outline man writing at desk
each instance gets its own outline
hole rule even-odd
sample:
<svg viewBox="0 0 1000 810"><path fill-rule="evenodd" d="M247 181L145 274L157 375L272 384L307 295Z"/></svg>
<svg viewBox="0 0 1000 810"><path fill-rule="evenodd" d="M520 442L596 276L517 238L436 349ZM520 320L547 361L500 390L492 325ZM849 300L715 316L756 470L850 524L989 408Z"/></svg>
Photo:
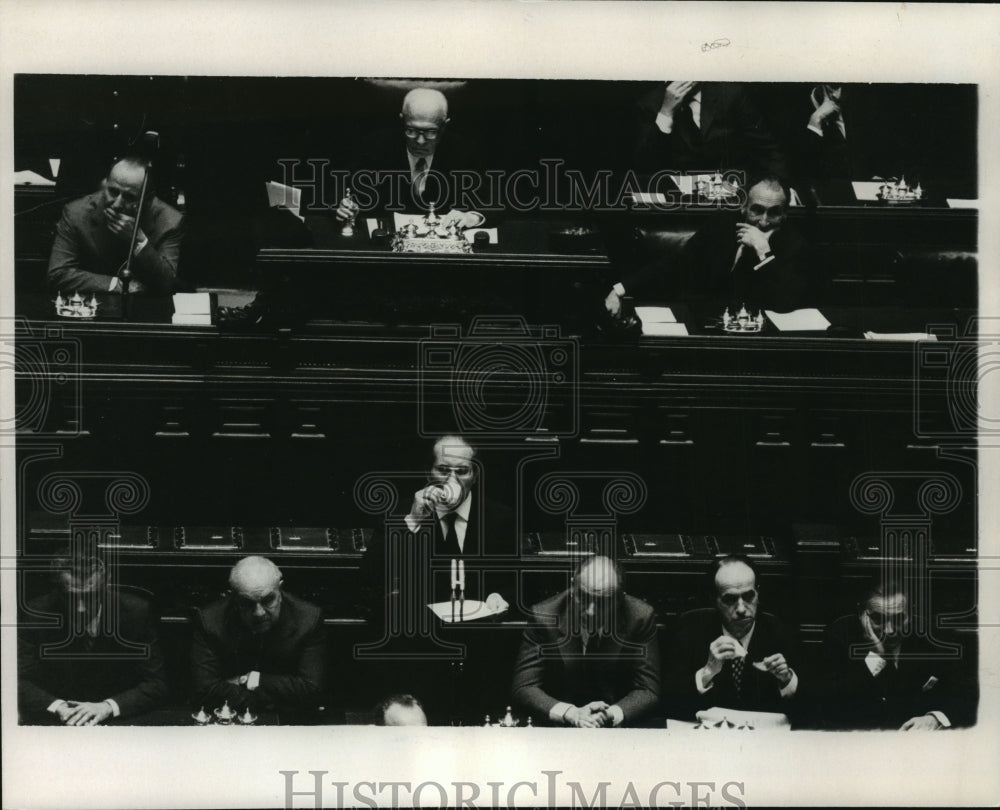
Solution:
<svg viewBox="0 0 1000 810"><path fill-rule="evenodd" d="M448 101L442 92L429 88L415 88L405 95L400 116L400 125L375 133L358 168L368 171L368 180L380 174L382 182L359 189L365 197L372 190L375 195L374 208L376 212L427 212L432 203L439 214L449 211L460 218L465 228L481 224L481 218L476 214L455 209L459 187L459 175L475 166L470 149L464 140L449 131ZM362 210L357 199L345 196L340 202L335 216L341 223L353 218Z"/></svg>
<svg viewBox="0 0 1000 810"><path fill-rule="evenodd" d="M149 170L148 162L140 158L125 157L114 163L98 191L69 203L64 207L51 252L47 275L49 288L54 292L121 293L123 286L121 274L127 263L143 182ZM170 294L175 286L183 229L183 216L171 206L155 197L152 184L148 181L145 200L139 221L131 267L130 292Z"/></svg>
<svg viewBox="0 0 1000 810"><path fill-rule="evenodd" d="M615 284L605 299L605 308L615 317L621 316L621 297L646 298L660 294L707 298L728 305L741 305L785 311L801 306L811 287L809 258L806 241L786 220L790 198L788 188L781 179L771 176L753 182L738 216L727 211L713 216L687 240L677 257L665 257L654 261Z"/></svg>

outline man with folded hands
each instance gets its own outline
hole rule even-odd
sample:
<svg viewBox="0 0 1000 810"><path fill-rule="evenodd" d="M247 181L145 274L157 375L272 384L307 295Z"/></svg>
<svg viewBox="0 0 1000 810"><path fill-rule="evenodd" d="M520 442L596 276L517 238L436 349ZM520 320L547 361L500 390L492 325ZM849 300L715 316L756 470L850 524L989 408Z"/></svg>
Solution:
<svg viewBox="0 0 1000 810"><path fill-rule="evenodd" d="M667 684L668 716L692 721L698 711L713 707L750 711L764 711L788 714L799 687L799 679L789 660L794 651L792 636L782 623L770 614L759 611L759 588L754 564L741 554L718 558L709 571L710 586L714 599L714 607L690 611L680 617L678 631L667 659L670 663Z"/></svg>
<svg viewBox="0 0 1000 810"><path fill-rule="evenodd" d="M532 622L525 631L515 667L512 688L514 704L531 714L537 723L582 728L595 728L637 725L648 719L659 703L660 663L655 612L648 604L623 592L621 573L609 557L597 556L586 559L579 567L569 589L532 607Z"/></svg>

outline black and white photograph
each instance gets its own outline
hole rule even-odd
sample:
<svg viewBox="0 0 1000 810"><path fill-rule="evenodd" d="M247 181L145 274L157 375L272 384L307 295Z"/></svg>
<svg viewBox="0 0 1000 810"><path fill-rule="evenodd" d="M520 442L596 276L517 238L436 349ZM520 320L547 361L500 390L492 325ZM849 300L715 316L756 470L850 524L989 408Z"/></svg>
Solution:
<svg viewBox="0 0 1000 810"><path fill-rule="evenodd" d="M261 3L12 3L0 9L4 122L0 258L3 807L556 807L994 805L999 795L996 494L997 194L1000 52L993 36L1000 16L988 6L611 2Z"/></svg>

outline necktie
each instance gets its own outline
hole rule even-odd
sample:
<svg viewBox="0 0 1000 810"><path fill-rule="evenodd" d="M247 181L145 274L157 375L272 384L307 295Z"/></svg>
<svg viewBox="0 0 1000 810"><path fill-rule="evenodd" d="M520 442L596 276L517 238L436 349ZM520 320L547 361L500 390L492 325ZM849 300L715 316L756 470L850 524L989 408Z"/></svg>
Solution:
<svg viewBox="0 0 1000 810"><path fill-rule="evenodd" d="M745 662L745 657L738 657L733 659L732 660L732 679L738 696L742 696L742 680Z"/></svg>
<svg viewBox="0 0 1000 810"><path fill-rule="evenodd" d="M443 517L447 528L445 540L446 549L446 553L451 556L460 556L462 552L458 540L455 524L458 516L456 512L450 512Z"/></svg>
<svg viewBox="0 0 1000 810"><path fill-rule="evenodd" d="M424 189L424 185L426 177L427 167L427 159L420 157L415 165L415 174L413 180L414 187L417 193L422 194Z"/></svg>

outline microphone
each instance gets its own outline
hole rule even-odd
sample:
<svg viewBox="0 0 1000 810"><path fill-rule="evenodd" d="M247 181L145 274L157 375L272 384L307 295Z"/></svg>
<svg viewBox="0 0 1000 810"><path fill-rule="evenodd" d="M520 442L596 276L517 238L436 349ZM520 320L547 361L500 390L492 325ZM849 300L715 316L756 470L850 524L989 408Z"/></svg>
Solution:
<svg viewBox="0 0 1000 810"><path fill-rule="evenodd" d="M145 170L134 222L129 244L129 250L125 266L120 274L122 289L122 315L124 320L128 320L128 311L130 284L132 274L131 267L135 249L141 214L144 204L149 177L149 165Z"/></svg>
<svg viewBox="0 0 1000 810"><path fill-rule="evenodd" d="M741 243L738 247L730 272L733 272L740 261L742 257L745 247L745 245Z"/></svg>

